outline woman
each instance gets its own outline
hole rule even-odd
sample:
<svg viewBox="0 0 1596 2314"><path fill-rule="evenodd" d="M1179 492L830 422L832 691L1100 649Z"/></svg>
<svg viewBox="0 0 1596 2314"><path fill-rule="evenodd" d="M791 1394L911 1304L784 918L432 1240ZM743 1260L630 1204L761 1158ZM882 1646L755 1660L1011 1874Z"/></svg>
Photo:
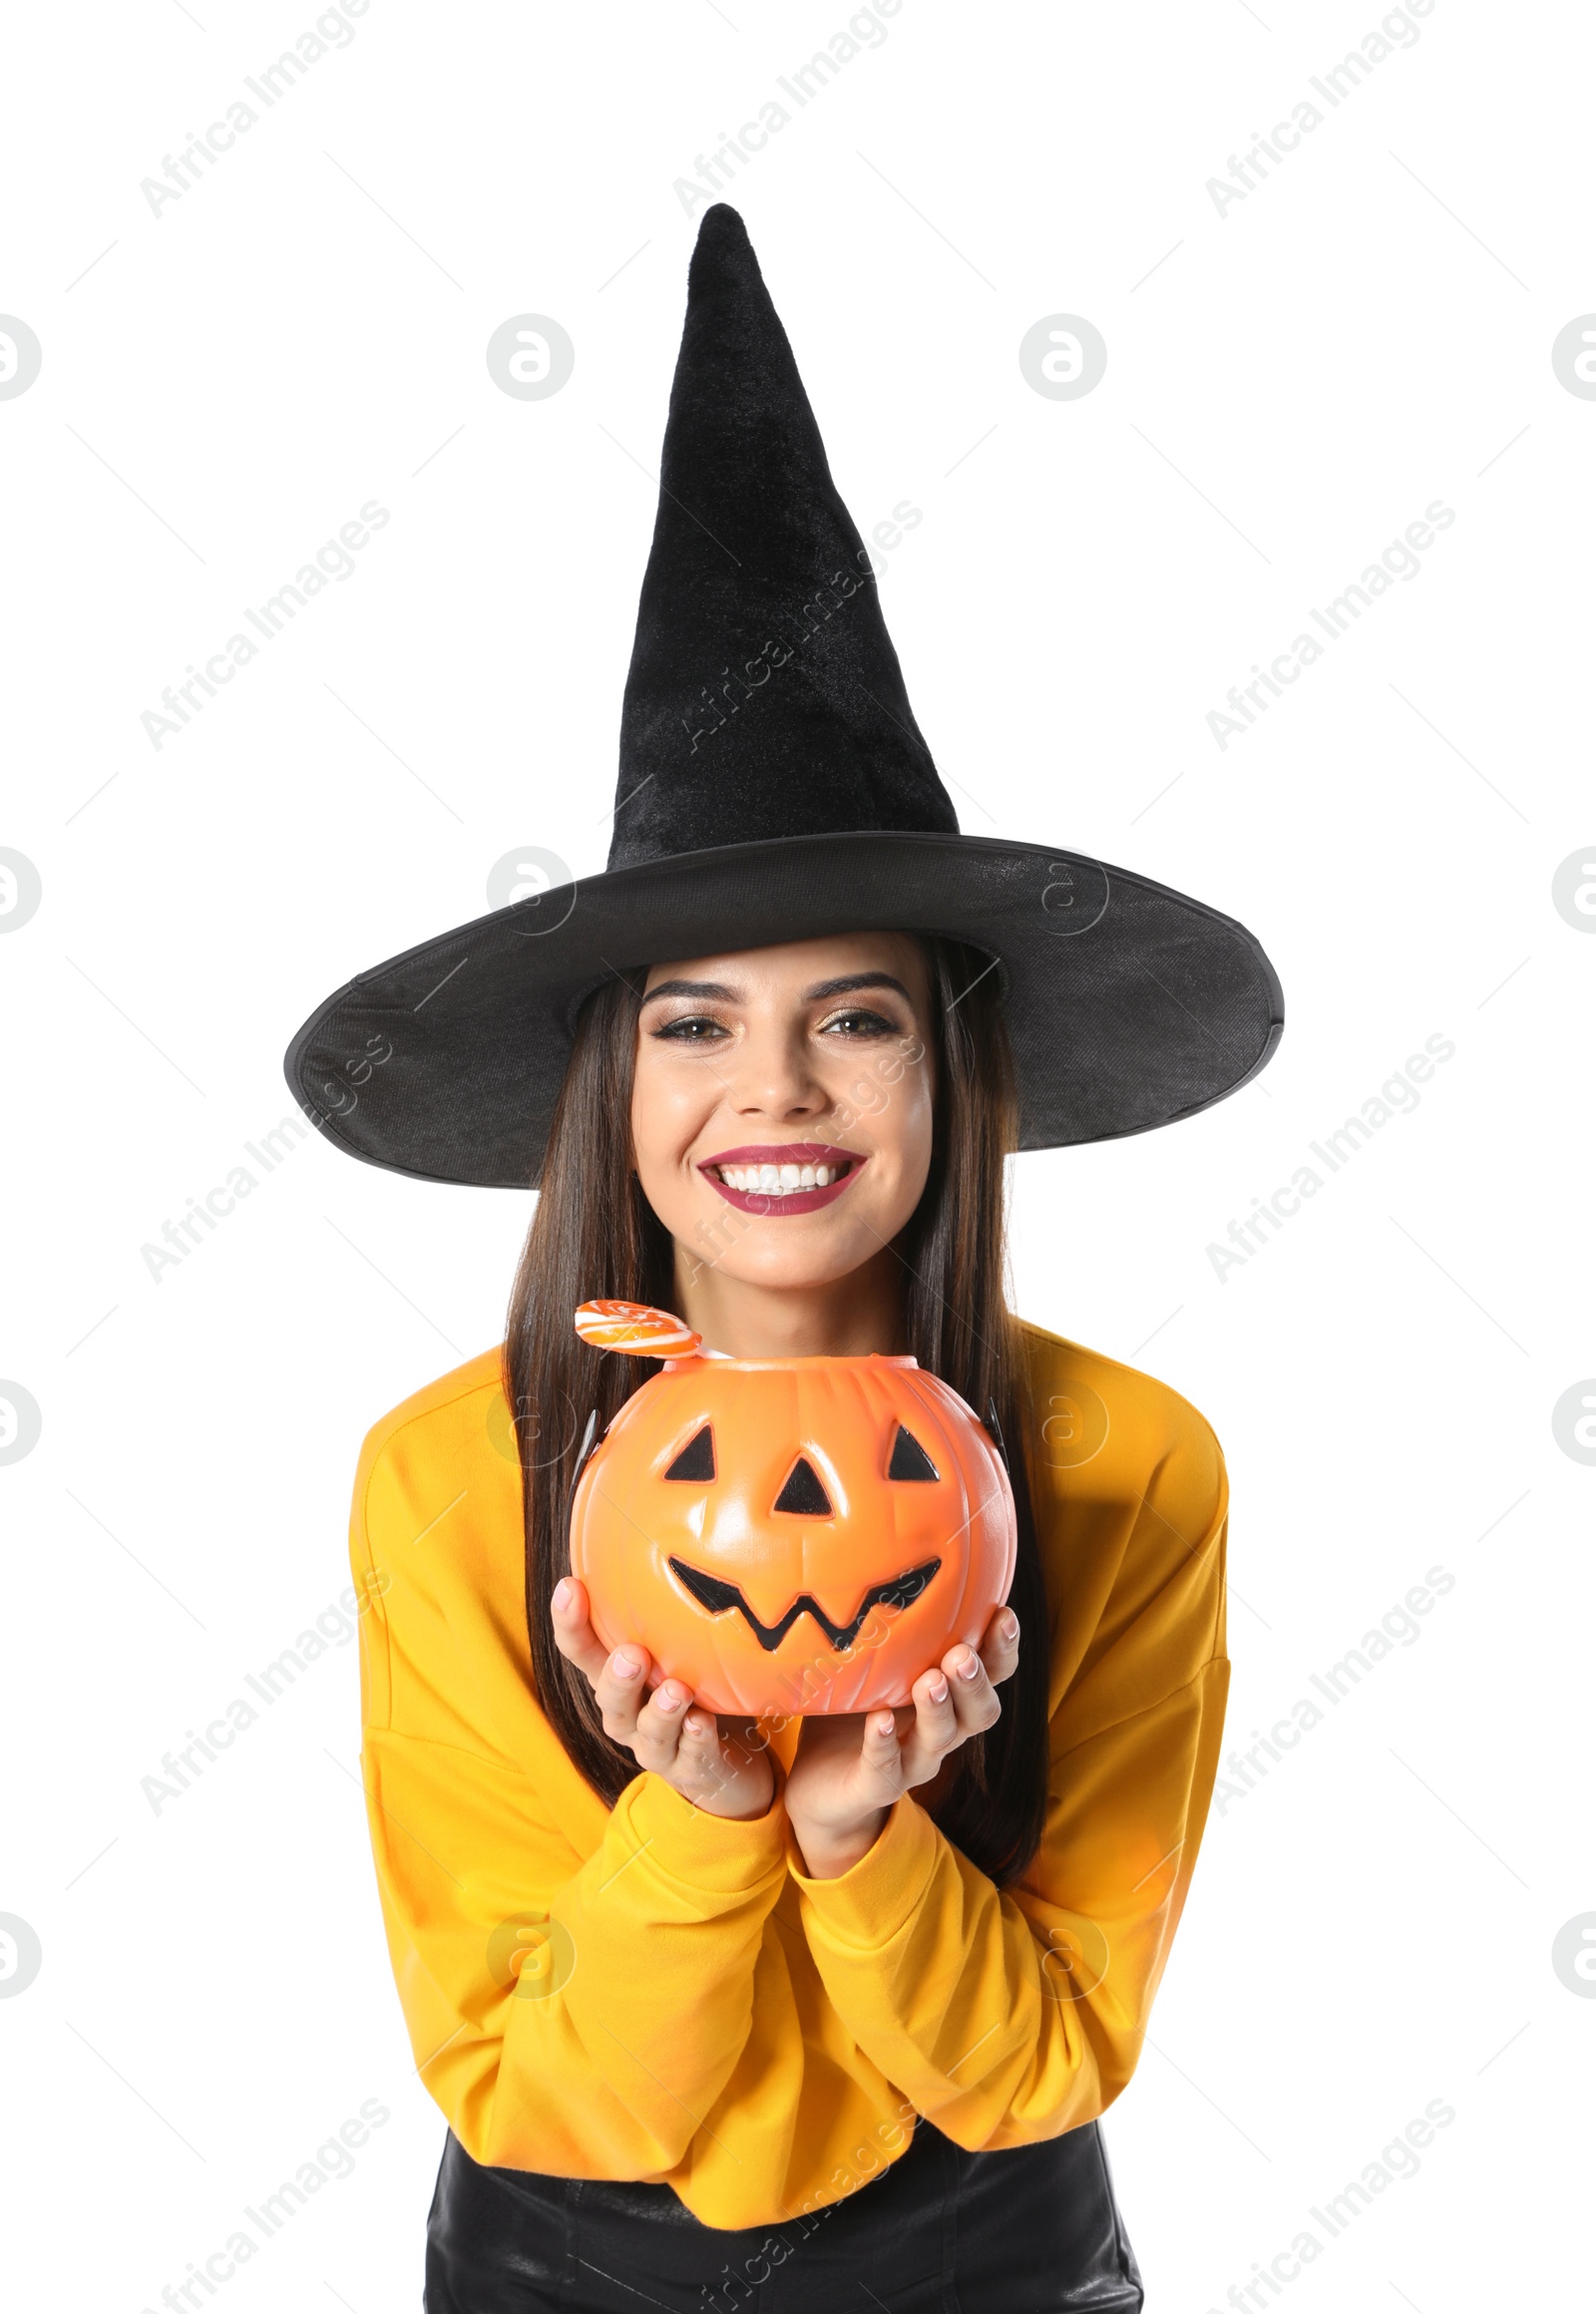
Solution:
<svg viewBox="0 0 1596 2314"><path fill-rule="evenodd" d="M1279 986L1251 935L1189 900L1057 850L964 838L913 718L868 572L739 219L716 208L700 231L624 716L610 870L424 945L338 991L299 1032L288 1074L326 1134L358 1156L425 1177L540 1185L503 1345L419 1392L369 1433L356 1482L351 1553L365 1600L362 1688L369 1816L389 1946L420 2076L451 2123L427 2237L428 2314L662 2306L1136 2309L1143 2299L1096 2126L1130 2076L1187 1891L1216 1767L1226 1691L1223 1460L1203 1418L1163 1385L1008 1316L1002 1291L1004 1153L1143 1128L1208 1105L1264 1064L1279 1034ZM567 1524L583 1447L656 1364L594 1350L571 1330L575 1305L600 1296L667 1306L727 1355L913 1354L977 1408L1007 1457L1019 1526L1016 1578L981 1642L925 1664L902 1711L752 1724L709 1713L634 1642L600 1647L567 1553Z"/></svg>

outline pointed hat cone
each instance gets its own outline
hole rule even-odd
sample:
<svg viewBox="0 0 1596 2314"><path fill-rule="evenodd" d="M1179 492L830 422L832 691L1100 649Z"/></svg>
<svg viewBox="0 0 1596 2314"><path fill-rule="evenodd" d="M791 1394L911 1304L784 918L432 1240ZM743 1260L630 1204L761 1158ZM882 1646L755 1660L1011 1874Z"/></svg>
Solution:
<svg viewBox="0 0 1596 2314"><path fill-rule="evenodd" d="M869 555L834 484L810 403L739 214L721 203L705 212L689 270L687 313L665 429L658 510L623 706L611 869L722 844L866 830L957 833L958 819L916 723L881 609Z"/></svg>

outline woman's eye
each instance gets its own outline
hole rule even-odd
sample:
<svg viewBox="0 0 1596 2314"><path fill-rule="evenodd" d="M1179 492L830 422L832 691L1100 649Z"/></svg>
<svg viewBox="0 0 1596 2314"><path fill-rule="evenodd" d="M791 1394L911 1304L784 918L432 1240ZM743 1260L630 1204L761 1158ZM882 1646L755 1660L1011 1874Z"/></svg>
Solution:
<svg viewBox="0 0 1596 2314"><path fill-rule="evenodd" d="M892 1035L900 1033L897 1023L878 1012L868 1008L856 1008L834 1016L823 1024L822 1033L839 1032L850 1037Z"/></svg>
<svg viewBox="0 0 1596 2314"><path fill-rule="evenodd" d="M703 1016L682 1016L651 1032L656 1038L687 1042L718 1040L728 1033L719 1022Z"/></svg>

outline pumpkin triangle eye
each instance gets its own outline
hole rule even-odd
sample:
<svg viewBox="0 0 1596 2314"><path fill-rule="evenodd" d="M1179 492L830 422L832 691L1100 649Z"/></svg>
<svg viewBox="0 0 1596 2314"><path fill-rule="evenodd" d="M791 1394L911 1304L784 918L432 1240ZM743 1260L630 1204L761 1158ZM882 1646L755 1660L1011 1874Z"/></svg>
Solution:
<svg viewBox="0 0 1596 2314"><path fill-rule="evenodd" d="M716 1475L712 1430L706 1423L689 1441L662 1475L669 1481L697 1482L712 1481Z"/></svg>
<svg viewBox="0 0 1596 2314"><path fill-rule="evenodd" d="M937 1481L940 1474L920 1443L906 1427L900 1425L896 1434L888 1472L888 1479L898 1481Z"/></svg>
<svg viewBox="0 0 1596 2314"><path fill-rule="evenodd" d="M833 1506L820 1479L808 1460L799 1456L774 1505L775 1511L800 1515L830 1517L834 1515Z"/></svg>

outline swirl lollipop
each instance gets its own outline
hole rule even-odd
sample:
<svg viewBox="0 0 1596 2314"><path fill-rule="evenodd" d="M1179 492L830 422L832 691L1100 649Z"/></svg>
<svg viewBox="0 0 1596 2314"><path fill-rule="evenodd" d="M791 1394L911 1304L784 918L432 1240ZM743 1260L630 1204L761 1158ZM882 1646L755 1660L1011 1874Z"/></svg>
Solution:
<svg viewBox="0 0 1596 2314"><path fill-rule="evenodd" d="M618 1300L596 1300L581 1305L575 1312L575 1328L580 1337L594 1348L643 1356L674 1358L695 1356L701 1347L701 1337L672 1314L652 1307Z"/></svg>

